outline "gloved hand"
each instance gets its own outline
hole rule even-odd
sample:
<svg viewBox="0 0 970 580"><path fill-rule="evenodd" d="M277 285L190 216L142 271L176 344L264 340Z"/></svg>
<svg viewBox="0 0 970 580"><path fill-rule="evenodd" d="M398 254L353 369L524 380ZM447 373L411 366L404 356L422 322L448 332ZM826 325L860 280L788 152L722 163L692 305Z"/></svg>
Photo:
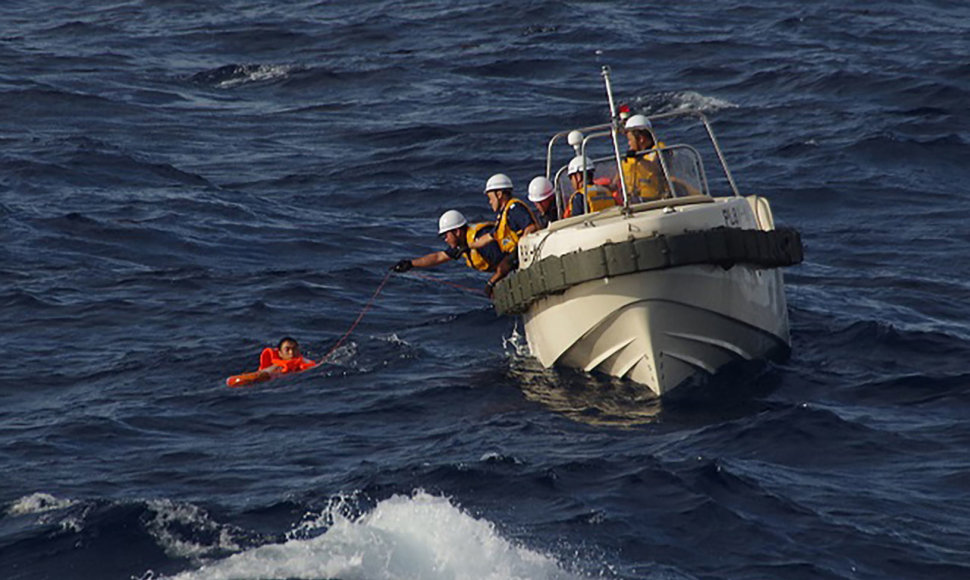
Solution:
<svg viewBox="0 0 970 580"><path fill-rule="evenodd" d="M392 268L392 270L399 273L403 273L409 271L413 266L413 265L410 259L402 259L395 264Z"/></svg>

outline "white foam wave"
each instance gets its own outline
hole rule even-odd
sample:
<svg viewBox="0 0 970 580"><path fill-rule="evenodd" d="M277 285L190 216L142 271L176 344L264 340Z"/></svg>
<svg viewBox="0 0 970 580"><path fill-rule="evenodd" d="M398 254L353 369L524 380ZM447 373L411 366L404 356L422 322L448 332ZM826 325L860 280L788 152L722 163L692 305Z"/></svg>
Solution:
<svg viewBox="0 0 970 580"><path fill-rule="evenodd" d="M38 492L20 498L12 503L7 510L7 515L14 517L18 516L37 515L36 521L38 525L57 525L64 532L80 532L84 526L84 521L91 509L91 505L83 506L74 500L58 498L48 493Z"/></svg>
<svg viewBox="0 0 970 580"><path fill-rule="evenodd" d="M246 83L270 81L288 77L290 72L297 67L290 65L253 65L238 68L238 74L230 78L223 80L215 85L218 88L232 88Z"/></svg>
<svg viewBox="0 0 970 580"><path fill-rule="evenodd" d="M729 101L710 96L706 96L694 91L677 92L670 93L666 96L672 111L697 110L706 113L711 113L719 110L738 107L738 105Z"/></svg>
<svg viewBox="0 0 970 580"><path fill-rule="evenodd" d="M220 552L235 552L242 549L233 537L240 534L241 530L212 521L205 511L193 504L179 504L166 499L149 501L147 507L155 514L146 524L146 528L168 555L175 558L195 559ZM190 538L201 536L207 537L204 542L196 541ZM191 529L191 535L185 532Z"/></svg>
<svg viewBox="0 0 970 580"><path fill-rule="evenodd" d="M503 350L512 357L531 357L531 349L523 333L519 333L519 325L517 321L509 337L503 337Z"/></svg>
<svg viewBox="0 0 970 580"><path fill-rule="evenodd" d="M378 339L395 345L410 347L412 345L405 340L399 337L395 332L389 335L382 337L378 337Z"/></svg>
<svg viewBox="0 0 970 580"><path fill-rule="evenodd" d="M72 506L77 502L73 500L57 498L50 494L41 492L37 492L20 498L12 503L7 510L8 515L15 516L43 513L58 510Z"/></svg>
<svg viewBox="0 0 970 580"><path fill-rule="evenodd" d="M350 340L331 352L329 352L328 364L342 366L355 367L357 364L356 358L359 350L358 344L354 341Z"/></svg>
<svg viewBox="0 0 970 580"><path fill-rule="evenodd" d="M332 522L323 534L309 539L292 539L280 544L266 545L239 553L196 570L177 575L176 580L221 580L338 578L342 580L457 579L563 579L577 577L563 570L553 558L519 546L501 537L491 522L470 516L447 500L420 491L409 497L396 495L379 503L369 512L355 518L348 517L338 509L331 509L320 518Z"/></svg>

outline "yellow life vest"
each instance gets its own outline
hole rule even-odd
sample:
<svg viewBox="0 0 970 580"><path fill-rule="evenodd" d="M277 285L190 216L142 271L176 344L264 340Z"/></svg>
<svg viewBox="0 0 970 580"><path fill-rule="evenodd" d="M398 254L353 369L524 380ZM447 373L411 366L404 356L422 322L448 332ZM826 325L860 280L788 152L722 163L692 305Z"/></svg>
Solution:
<svg viewBox="0 0 970 580"><path fill-rule="evenodd" d="M471 268L481 271L490 271L495 268L483 257L479 251L471 248L471 244L475 241L478 236L478 232L485 228L489 228L494 226L494 222L484 222L471 225L467 228L466 235L466 243L469 250L463 254L467 265Z"/></svg>
<svg viewBox="0 0 970 580"><path fill-rule="evenodd" d="M511 198L504 207L499 217L498 224L493 232L493 236L498 243L503 253L510 254L516 250L518 241L522 234L511 229L508 225L508 214L513 205L520 204L528 211L533 224L539 225L529 206L517 198Z"/></svg>
<svg viewBox="0 0 970 580"><path fill-rule="evenodd" d="M595 184L588 184L582 190L578 190L573 193L568 200L563 216L564 218L573 217L572 209L575 196L580 194L584 195L586 213L594 213L618 204L609 189Z"/></svg>
<svg viewBox="0 0 970 580"><path fill-rule="evenodd" d="M587 211L591 213L600 211L609 207L616 205L615 200L609 190L599 185L592 184L585 187L585 196Z"/></svg>
<svg viewBox="0 0 970 580"><path fill-rule="evenodd" d="M649 152L642 157L624 158L622 164L623 174L628 193L632 198L639 198L639 201L650 201L661 199L667 189L657 158L657 152ZM659 142L657 147L664 147L663 143Z"/></svg>

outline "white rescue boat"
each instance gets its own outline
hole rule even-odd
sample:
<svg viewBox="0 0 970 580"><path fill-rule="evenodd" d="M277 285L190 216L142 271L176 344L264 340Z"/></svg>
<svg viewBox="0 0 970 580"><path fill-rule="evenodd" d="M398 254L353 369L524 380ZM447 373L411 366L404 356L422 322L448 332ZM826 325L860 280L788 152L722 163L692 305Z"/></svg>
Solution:
<svg viewBox="0 0 970 580"><path fill-rule="evenodd" d="M563 181L564 168L552 174L554 145L566 135L578 154L595 161L597 182L618 184L624 205L553 222L550 226L518 241L519 269L495 286L494 301L499 313L521 314L530 351L544 367L559 365L636 381L660 396L715 373L734 361L752 361L785 354L791 349L782 267L802 261L802 245L797 231L776 227L768 201L763 196L740 196L706 117L695 110L649 116L654 128L691 120L719 161L724 175L717 181L723 191L713 194L697 148L685 143L663 144L659 139L651 151L662 170L665 186L661 199L638 204L623 180L617 135L622 128L613 104L608 68L603 69L613 120L610 124L557 133L548 145L547 177L556 184L560 216L567 197ZM597 141L612 144L612 154L596 158L591 155Z"/></svg>

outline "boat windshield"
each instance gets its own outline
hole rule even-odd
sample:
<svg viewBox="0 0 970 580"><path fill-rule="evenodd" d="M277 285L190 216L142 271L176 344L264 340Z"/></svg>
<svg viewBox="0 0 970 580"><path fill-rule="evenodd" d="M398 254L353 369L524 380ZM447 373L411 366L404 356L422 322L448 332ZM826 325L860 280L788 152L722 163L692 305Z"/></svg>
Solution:
<svg viewBox="0 0 970 580"><path fill-rule="evenodd" d="M697 111L686 111L649 116L657 145L649 150L636 153L646 171L655 174L658 181L654 194L664 199L699 195L712 196L739 195L706 117ZM593 161L594 168L585 181L609 189L617 199L622 199L620 180L609 125L599 125L558 133L549 141L547 163L547 176L556 186L557 200L561 215L574 189L567 174L568 161L581 152ZM699 148L706 149L704 157L718 159L723 171L709 184ZM632 202L638 201L634 196L637 192L633 184L626 183ZM621 153L626 150L626 137L622 133L618 137ZM631 176L629 167L624 174L625 180L630 180ZM570 135L571 148L566 145L566 135ZM634 154L628 150L625 155ZM576 130L582 135L577 137Z"/></svg>

